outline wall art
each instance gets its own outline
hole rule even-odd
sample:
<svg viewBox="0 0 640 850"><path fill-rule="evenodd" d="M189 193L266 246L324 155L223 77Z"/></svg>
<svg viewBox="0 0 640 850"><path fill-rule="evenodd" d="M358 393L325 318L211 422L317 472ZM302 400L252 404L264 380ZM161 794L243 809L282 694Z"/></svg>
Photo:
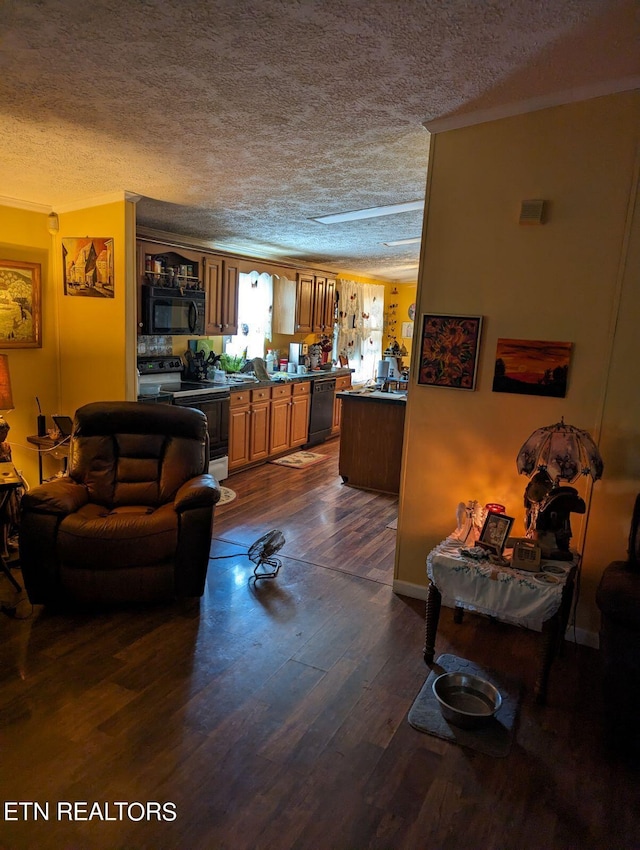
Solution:
<svg viewBox="0 0 640 850"><path fill-rule="evenodd" d="M564 398L566 396L568 373L573 343L565 342L507 339L498 339L492 391Z"/></svg>
<svg viewBox="0 0 640 850"><path fill-rule="evenodd" d="M65 295L110 298L114 298L114 279L113 238L79 237L77 238L62 238L64 286Z"/></svg>
<svg viewBox="0 0 640 850"><path fill-rule="evenodd" d="M475 389L482 321L482 316L475 316L444 314L424 314L422 318L422 331L418 378L418 384L467 390Z"/></svg>
<svg viewBox="0 0 640 850"><path fill-rule="evenodd" d="M8 260L0 260L0 348L32 348L41 347L41 264Z"/></svg>

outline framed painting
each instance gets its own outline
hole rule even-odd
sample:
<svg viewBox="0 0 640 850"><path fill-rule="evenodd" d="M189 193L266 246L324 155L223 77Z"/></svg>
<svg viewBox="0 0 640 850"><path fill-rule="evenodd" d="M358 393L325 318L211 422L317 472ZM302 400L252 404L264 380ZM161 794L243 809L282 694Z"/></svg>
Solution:
<svg viewBox="0 0 640 850"><path fill-rule="evenodd" d="M64 288L65 295L76 296L110 298L114 298L114 277L113 238L86 237L62 238Z"/></svg>
<svg viewBox="0 0 640 850"><path fill-rule="evenodd" d="M499 392L565 398L567 390L568 373L573 343L534 340L498 339L492 391Z"/></svg>
<svg viewBox="0 0 640 850"><path fill-rule="evenodd" d="M0 260L0 348L36 348L42 346L41 333L41 264L8 260Z"/></svg>
<svg viewBox="0 0 640 850"><path fill-rule="evenodd" d="M514 521L514 518L500 513L488 513L482 528L479 538L477 542L479 546L488 550L494 554L500 556L504 550L505 544Z"/></svg>
<svg viewBox="0 0 640 850"><path fill-rule="evenodd" d="M466 390L475 390L482 321L482 316L455 315L451 314L424 314L422 318L422 331L418 378L418 384Z"/></svg>

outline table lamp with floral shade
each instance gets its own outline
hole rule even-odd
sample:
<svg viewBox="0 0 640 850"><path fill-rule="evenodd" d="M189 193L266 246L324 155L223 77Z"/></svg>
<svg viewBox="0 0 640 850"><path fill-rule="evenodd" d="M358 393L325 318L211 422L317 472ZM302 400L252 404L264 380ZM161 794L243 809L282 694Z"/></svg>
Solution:
<svg viewBox="0 0 640 850"><path fill-rule="evenodd" d="M531 479L525 490L524 503L526 511L525 524L527 536L537 539L541 546L543 556L567 560L572 557L569 550L571 537L570 512L584 514L586 510L585 503L574 487L568 486L581 476L589 476L595 481L602 477L604 465L597 446L587 431L565 424L563 417L560 422L540 428L533 432L520 449L517 458L518 473L529 475Z"/></svg>
<svg viewBox="0 0 640 850"><path fill-rule="evenodd" d="M2 414L3 411L12 410L14 407L12 395L11 380L7 355L1 354L0 357L0 462L11 461L11 449L7 439L8 434L10 427Z"/></svg>

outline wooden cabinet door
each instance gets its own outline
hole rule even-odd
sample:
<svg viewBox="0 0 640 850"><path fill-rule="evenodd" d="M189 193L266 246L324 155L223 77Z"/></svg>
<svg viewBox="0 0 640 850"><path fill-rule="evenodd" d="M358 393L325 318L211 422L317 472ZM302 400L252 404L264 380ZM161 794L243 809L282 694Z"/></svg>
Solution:
<svg viewBox="0 0 640 850"><path fill-rule="evenodd" d="M340 432L341 428L342 412L342 399L336 396L334 399L334 403L332 429L332 434L336 434ZM336 393L351 388L351 375L348 376L341 376L336 379Z"/></svg>
<svg viewBox="0 0 640 850"><path fill-rule="evenodd" d="M292 399L291 412L291 421L290 444L291 447L303 445L308 439L308 435L310 404L310 394L294 395Z"/></svg>
<svg viewBox="0 0 640 850"><path fill-rule="evenodd" d="M247 394L247 401L243 404L234 404L232 399L229 416L229 432L228 461L229 469L236 469L249 463L250 435L250 408Z"/></svg>
<svg viewBox="0 0 640 850"><path fill-rule="evenodd" d="M237 265L224 259L223 264L223 285L221 295L221 323L222 327L221 331L223 335L236 335L238 331L238 299L239 275Z"/></svg>
<svg viewBox="0 0 640 850"><path fill-rule="evenodd" d="M249 457L250 461L254 461L263 459L267 457L269 453L269 436L270 410L271 404L269 400L251 403L250 424L250 436Z"/></svg>
<svg viewBox="0 0 640 850"><path fill-rule="evenodd" d="M291 385L285 386L272 387L272 395L270 419L269 454L275 454L290 447L291 396Z"/></svg>
<svg viewBox="0 0 640 850"><path fill-rule="evenodd" d="M296 299L296 332L312 333L313 328L313 316L314 298L315 280L312 275L298 274L297 278Z"/></svg>
<svg viewBox="0 0 640 850"><path fill-rule="evenodd" d="M325 308L326 286L326 279L322 277L315 277L314 282L313 311L313 326L312 330L315 332L320 332L324 330Z"/></svg>
<svg viewBox="0 0 640 850"><path fill-rule="evenodd" d="M327 278L325 288L324 312L323 323L323 330L330 334L333 332L335 321L335 307L336 285L336 280L334 279Z"/></svg>
<svg viewBox="0 0 640 850"><path fill-rule="evenodd" d="M204 259L204 278L206 297L205 330L206 335L221 335L223 331L223 259L208 254Z"/></svg>

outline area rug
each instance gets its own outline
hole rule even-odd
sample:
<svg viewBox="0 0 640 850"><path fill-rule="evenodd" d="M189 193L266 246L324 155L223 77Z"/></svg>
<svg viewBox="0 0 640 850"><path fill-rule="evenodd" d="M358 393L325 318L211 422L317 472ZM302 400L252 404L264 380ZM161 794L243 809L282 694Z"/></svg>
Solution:
<svg viewBox="0 0 640 850"><path fill-rule="evenodd" d="M229 488L224 486L220 486L221 496L217 504L218 506L230 503L235 499L237 495L236 492Z"/></svg>
<svg viewBox="0 0 640 850"><path fill-rule="evenodd" d="M418 730L493 757L506 757L509 753L514 733L522 691L521 684L496 671L482 667L472 662L454 655L444 654L439 657L408 714L408 722ZM486 725L477 729L465 729L449 723L443 718L439 704L432 690L433 681L443 672L464 672L479 676L491 682L501 693L503 700L501 707L493 719Z"/></svg>
<svg viewBox="0 0 640 850"><path fill-rule="evenodd" d="M268 462L290 468L303 469L328 459L328 455L325 455L307 451L299 451L288 455Z"/></svg>

